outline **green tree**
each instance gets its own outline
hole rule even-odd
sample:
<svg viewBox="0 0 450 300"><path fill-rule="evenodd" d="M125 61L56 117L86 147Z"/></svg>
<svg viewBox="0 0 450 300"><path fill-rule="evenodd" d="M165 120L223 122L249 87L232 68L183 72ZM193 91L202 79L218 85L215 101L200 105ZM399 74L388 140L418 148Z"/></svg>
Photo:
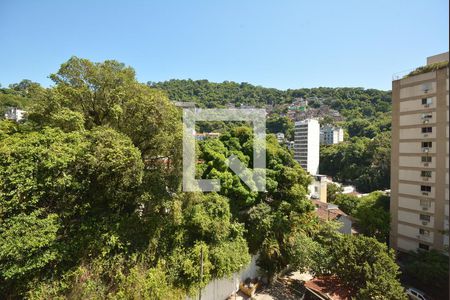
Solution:
<svg viewBox="0 0 450 300"><path fill-rule="evenodd" d="M387 246L372 238L361 236L342 235L333 245L333 247L330 251L332 258L332 263L330 267L331 273L336 275L345 284L353 290L354 296L358 299L407 299L406 295L398 279L400 273L399 268L396 264L393 250L388 250Z"/></svg>
<svg viewBox="0 0 450 300"><path fill-rule="evenodd" d="M449 260L448 256L436 250L424 251L420 250L416 252L410 252L405 262L405 273L415 279L426 287L436 289L443 291L448 291L449 277Z"/></svg>
<svg viewBox="0 0 450 300"><path fill-rule="evenodd" d="M357 220L357 223L361 233L367 236L373 237L382 242L387 242L389 236L390 224L389 204L390 198L382 193L380 192L373 192L367 196L359 198L360 201L353 215Z"/></svg>
<svg viewBox="0 0 450 300"><path fill-rule="evenodd" d="M360 203L360 198L354 195L348 194L338 194L334 200L335 201L329 201L339 206L340 209L347 214L352 215L352 216L355 214Z"/></svg>
<svg viewBox="0 0 450 300"><path fill-rule="evenodd" d="M333 203L335 202L337 196L341 193L342 193L343 189L342 187L334 183L327 183L327 201Z"/></svg>

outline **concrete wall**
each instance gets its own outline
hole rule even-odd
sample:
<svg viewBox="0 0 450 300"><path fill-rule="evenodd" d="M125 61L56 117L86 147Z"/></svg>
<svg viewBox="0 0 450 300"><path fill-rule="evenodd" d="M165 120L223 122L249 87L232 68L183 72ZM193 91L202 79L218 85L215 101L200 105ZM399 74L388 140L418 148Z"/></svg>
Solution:
<svg viewBox="0 0 450 300"><path fill-rule="evenodd" d="M259 277L259 268L256 263L258 256L256 255L252 257L251 261L242 271L235 273L229 278L214 279L204 288L202 290L201 298L204 300L224 300L234 292L239 289L239 283L250 277L250 278ZM198 300L198 295L191 297L186 297L187 300Z"/></svg>
<svg viewBox="0 0 450 300"><path fill-rule="evenodd" d="M404 167L415 167L423 169L435 168L436 166L435 157L432 157L432 161L428 163L427 164L427 165L421 161L421 157L422 155L418 156L399 156L399 166ZM425 154L422 156L426 156Z"/></svg>
<svg viewBox="0 0 450 300"><path fill-rule="evenodd" d="M420 98L421 99L417 99L406 101L404 101L400 102L400 112L408 112L420 110L426 108L422 103L422 99ZM428 105L427 109L428 108L433 109L431 108L436 108L436 97L424 97L422 98L427 98L431 100L432 103Z"/></svg>
<svg viewBox="0 0 450 300"><path fill-rule="evenodd" d="M403 183L404 182L400 183L399 182L398 189L399 194L404 194L409 195L420 196L435 197L435 190L434 186L431 186L431 190L430 192L422 192L421 189L421 185L430 185L427 183L419 184L413 184Z"/></svg>
<svg viewBox="0 0 450 300"><path fill-rule="evenodd" d="M435 55L428 57L427 58L427 65L440 62L449 61L449 52L444 52L446 53L443 53Z"/></svg>
<svg viewBox="0 0 450 300"><path fill-rule="evenodd" d="M399 179L402 180L410 181L414 181L422 183L428 183L426 182L434 183L435 181L435 173L434 171L430 171L431 173L431 177L426 179L421 176L421 171L419 170L412 170L400 169L399 172Z"/></svg>
<svg viewBox="0 0 450 300"><path fill-rule="evenodd" d="M400 139L417 139L422 137L423 138L436 138L436 127L431 125L424 124L423 127L430 127L432 128L432 132L422 133L422 127L410 128L400 129Z"/></svg>
<svg viewBox="0 0 450 300"><path fill-rule="evenodd" d="M415 225L419 225L426 228L433 228L434 226L434 217L432 216L430 217L430 221L426 221L427 223L428 224L421 223L423 222L420 218L420 214L425 214L430 215L429 213L423 212L424 213L419 212L415 212L399 210L398 213L398 220L403 222L408 223Z"/></svg>
<svg viewBox="0 0 450 300"><path fill-rule="evenodd" d="M399 125L401 126L418 125L424 125L422 117L423 114L431 114L433 118L429 119L428 124L432 124L436 122L436 112L424 112L422 113L412 114L400 115L400 121Z"/></svg>
<svg viewBox="0 0 450 300"><path fill-rule="evenodd" d="M434 213L435 209L435 205L433 200L429 200L431 201L431 206L426 208L428 210L424 210L422 206L420 204L420 199L416 198L412 198L403 196L399 196L398 199L398 204L400 208L404 208L412 210Z"/></svg>

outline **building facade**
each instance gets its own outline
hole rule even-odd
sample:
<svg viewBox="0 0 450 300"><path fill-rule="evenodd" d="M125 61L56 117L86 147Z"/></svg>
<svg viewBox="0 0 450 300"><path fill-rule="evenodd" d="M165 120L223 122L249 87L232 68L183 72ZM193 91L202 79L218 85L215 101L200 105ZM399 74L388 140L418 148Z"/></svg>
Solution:
<svg viewBox="0 0 450 300"><path fill-rule="evenodd" d="M328 181L326 175L321 175L317 174L313 176L311 184L308 187L309 193L309 197L312 199L317 199L321 201L326 203L327 201L327 187Z"/></svg>
<svg viewBox="0 0 450 300"><path fill-rule="evenodd" d="M415 73L393 81L392 88L392 134L391 175L391 225L390 244L394 249L405 251L421 249L428 250L433 249L442 250L448 248L449 210L449 173L448 169L449 163L449 134L448 130L449 114L449 72L448 65L442 64L438 67L430 65L444 61L448 61L448 53L428 58L426 67Z"/></svg>
<svg viewBox="0 0 450 300"><path fill-rule="evenodd" d="M294 159L299 162L302 167L308 172L312 175L317 175L319 167L320 135L320 126L318 121L314 119L307 119L307 120L295 122L294 143Z"/></svg>
<svg viewBox="0 0 450 300"><path fill-rule="evenodd" d="M344 128L327 125L325 125L320 128L320 144L327 145L336 144L344 141L344 133L343 129Z"/></svg>

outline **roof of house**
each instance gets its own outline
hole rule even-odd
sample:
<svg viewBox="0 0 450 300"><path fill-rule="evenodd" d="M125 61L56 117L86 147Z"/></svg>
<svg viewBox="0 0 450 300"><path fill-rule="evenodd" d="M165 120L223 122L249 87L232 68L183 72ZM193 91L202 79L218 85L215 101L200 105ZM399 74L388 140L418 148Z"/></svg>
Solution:
<svg viewBox="0 0 450 300"><path fill-rule="evenodd" d="M327 299L337 300L346 299L350 299L352 294L350 289L346 286L341 283L339 279L335 276L319 276L308 281L304 284L307 289L311 290Z"/></svg>
<svg viewBox="0 0 450 300"><path fill-rule="evenodd" d="M342 216L346 216L348 215L338 208L334 208L328 209L328 207L329 203L318 200L312 199L312 203L315 205L316 209L316 213L319 218L323 220L334 220L338 219Z"/></svg>

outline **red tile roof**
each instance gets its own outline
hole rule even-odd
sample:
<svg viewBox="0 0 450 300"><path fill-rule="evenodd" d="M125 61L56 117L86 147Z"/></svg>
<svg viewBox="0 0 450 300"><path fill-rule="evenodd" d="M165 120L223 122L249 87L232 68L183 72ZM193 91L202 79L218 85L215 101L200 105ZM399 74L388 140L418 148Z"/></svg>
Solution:
<svg viewBox="0 0 450 300"><path fill-rule="evenodd" d="M314 205L315 205L316 209L316 213L319 218L323 220L334 220L338 219L341 216L347 216L344 212L337 208L338 209L332 209L328 210L328 203L320 201L321 200L311 200Z"/></svg>
<svg viewBox="0 0 450 300"><path fill-rule="evenodd" d="M325 297L325 299L339 300L350 299L352 294L350 289L342 284L339 279L335 276L321 276L314 278L309 281L305 282L305 287Z"/></svg>

